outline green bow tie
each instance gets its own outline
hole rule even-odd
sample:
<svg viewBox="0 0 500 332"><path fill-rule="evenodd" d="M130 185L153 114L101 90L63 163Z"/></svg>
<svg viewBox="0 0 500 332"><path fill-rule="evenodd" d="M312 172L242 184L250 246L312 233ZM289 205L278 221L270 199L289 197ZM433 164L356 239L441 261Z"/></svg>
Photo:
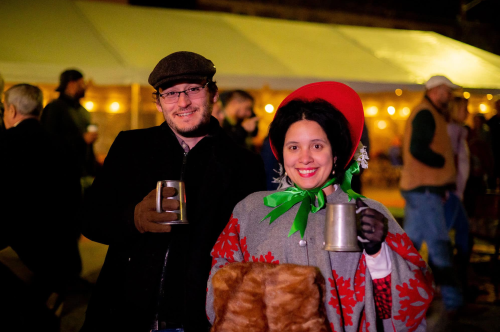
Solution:
<svg viewBox="0 0 500 332"><path fill-rule="evenodd" d="M308 216L309 212L315 213L324 207L325 203L325 198L323 190L334 183L336 179L335 176L321 187L309 190L304 190L296 186L287 188L283 191L274 193L263 198L265 206L276 208L265 216L261 221L270 217L270 224L300 201L302 202L293 223L288 236L289 237L297 231L300 231L301 238L303 238L307 224ZM346 172L343 180L340 186L342 190L348 194L349 200L364 196L355 193L351 188L351 183L353 174L358 174L360 170L357 162L353 162ZM314 205L317 197L318 205Z"/></svg>

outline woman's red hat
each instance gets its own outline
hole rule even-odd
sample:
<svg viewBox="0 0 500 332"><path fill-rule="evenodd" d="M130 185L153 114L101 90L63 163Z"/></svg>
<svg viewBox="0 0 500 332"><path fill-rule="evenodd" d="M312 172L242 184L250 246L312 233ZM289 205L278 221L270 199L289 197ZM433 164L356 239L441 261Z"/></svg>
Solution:
<svg viewBox="0 0 500 332"><path fill-rule="evenodd" d="M364 113L362 104L359 95L350 87L342 83L330 81L312 83L304 86L294 91L283 100L279 106L275 115L280 111L280 109L291 101L296 99L300 100L313 101L317 99L322 99L330 103L344 115L348 123L352 144L352 148L349 160L344 168L348 165L355 153L361 138L364 124ZM271 141L270 142L271 148L275 157L278 159L278 155Z"/></svg>

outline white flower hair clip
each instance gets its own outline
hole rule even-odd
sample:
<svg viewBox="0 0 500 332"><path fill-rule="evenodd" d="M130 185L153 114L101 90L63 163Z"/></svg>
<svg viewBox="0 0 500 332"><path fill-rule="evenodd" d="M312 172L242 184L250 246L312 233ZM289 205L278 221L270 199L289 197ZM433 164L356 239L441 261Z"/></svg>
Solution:
<svg viewBox="0 0 500 332"><path fill-rule="evenodd" d="M284 170L284 168L280 162L279 164L279 170L274 170L278 175L278 177L274 178L273 176L273 180L272 183L276 183L279 184L277 189L284 189L292 186L293 184L289 178Z"/></svg>
<svg viewBox="0 0 500 332"><path fill-rule="evenodd" d="M358 145L358 146L353 158L359 164L361 168L365 169L368 168L368 162L369 158L366 150L366 146L364 146L360 141Z"/></svg>

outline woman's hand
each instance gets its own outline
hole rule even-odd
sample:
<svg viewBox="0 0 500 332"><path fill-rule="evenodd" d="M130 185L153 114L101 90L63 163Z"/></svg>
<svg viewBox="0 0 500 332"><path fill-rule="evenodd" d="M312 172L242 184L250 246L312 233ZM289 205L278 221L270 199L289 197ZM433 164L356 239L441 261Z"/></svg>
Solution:
<svg viewBox="0 0 500 332"><path fill-rule="evenodd" d="M359 197L356 201L357 211L358 234L361 239L360 241L367 254L372 256L376 254L380 251L382 242L384 241L388 231L388 221L383 214L376 210L368 207Z"/></svg>

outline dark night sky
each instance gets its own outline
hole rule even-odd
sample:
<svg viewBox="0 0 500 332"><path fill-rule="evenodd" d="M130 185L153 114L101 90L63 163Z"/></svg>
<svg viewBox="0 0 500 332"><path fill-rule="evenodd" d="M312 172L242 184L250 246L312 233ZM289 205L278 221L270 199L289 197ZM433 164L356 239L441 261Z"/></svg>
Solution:
<svg viewBox="0 0 500 332"><path fill-rule="evenodd" d="M292 7L297 6L315 9L340 10L361 14L368 14L372 15L405 18L414 20L431 21L444 23L448 22L453 23L460 14L461 0L424 0L414 1L392 0L350 0L346 1L322 0L254 0L248 2L259 2L267 4L288 5ZM500 10L500 0L484 0L467 12L467 20L472 21L478 21L485 23L500 24L498 17ZM171 8L197 9L196 0L128 0L131 5L138 5ZM469 3L473 0L464 0L465 3Z"/></svg>

